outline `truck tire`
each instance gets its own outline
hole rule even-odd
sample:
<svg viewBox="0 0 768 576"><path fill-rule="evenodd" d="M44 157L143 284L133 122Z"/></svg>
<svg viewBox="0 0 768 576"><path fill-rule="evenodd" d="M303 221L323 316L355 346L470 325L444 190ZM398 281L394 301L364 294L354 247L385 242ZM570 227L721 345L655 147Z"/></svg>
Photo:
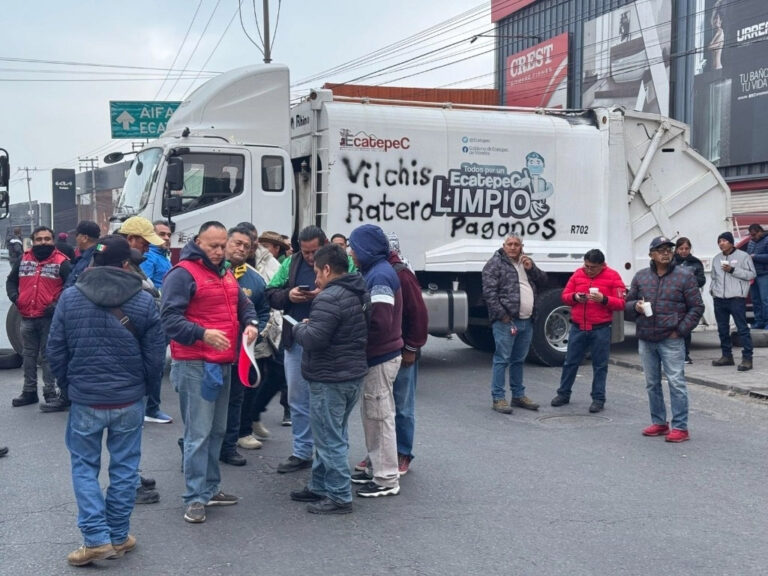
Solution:
<svg viewBox="0 0 768 576"><path fill-rule="evenodd" d="M458 335L460 340L471 347L484 352L495 352L495 343L492 330L489 326L475 325L469 325L464 333Z"/></svg>
<svg viewBox="0 0 768 576"><path fill-rule="evenodd" d="M23 343L21 333L21 320L22 318L16 306L12 304L8 311L6 319L6 331L9 342L17 354L23 354Z"/></svg>
<svg viewBox="0 0 768 576"><path fill-rule="evenodd" d="M21 355L17 353L14 349L0 349L0 370L9 369L15 369L21 367L23 363L23 359Z"/></svg>
<svg viewBox="0 0 768 576"><path fill-rule="evenodd" d="M564 362L566 354L570 327L570 307L563 304L561 300L562 289L558 288L544 292L538 297L536 307L536 316L533 328L533 335L528 357L532 361L547 366L561 366Z"/></svg>

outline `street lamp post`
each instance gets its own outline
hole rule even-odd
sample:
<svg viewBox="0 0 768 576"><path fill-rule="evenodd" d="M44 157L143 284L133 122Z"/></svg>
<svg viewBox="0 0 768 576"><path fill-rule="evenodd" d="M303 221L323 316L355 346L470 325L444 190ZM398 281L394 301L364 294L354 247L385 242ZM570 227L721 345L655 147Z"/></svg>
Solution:
<svg viewBox="0 0 768 576"><path fill-rule="evenodd" d="M502 39L530 39L535 40L538 42L542 42L542 37L535 35L501 35L481 33L474 36L470 39L470 44L475 42L478 38L485 37L495 38Z"/></svg>

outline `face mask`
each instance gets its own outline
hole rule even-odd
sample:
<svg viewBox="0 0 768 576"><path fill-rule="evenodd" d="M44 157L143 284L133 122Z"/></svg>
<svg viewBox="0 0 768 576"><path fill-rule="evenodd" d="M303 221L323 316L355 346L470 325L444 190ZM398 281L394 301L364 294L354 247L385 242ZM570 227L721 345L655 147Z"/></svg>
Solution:
<svg viewBox="0 0 768 576"><path fill-rule="evenodd" d="M50 257L56 246L50 245L35 245L32 247L32 251L35 257L38 261L43 261Z"/></svg>

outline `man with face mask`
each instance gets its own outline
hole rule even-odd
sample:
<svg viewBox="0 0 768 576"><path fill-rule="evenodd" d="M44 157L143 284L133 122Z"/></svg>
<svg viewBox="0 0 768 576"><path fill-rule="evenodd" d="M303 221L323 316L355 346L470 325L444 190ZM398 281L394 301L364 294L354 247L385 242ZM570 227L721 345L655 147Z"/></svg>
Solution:
<svg viewBox="0 0 768 576"><path fill-rule="evenodd" d="M24 253L19 263L14 266L6 281L6 290L9 298L17 307L22 317L22 326L24 381L22 394L12 400L12 406L17 407L38 403L37 376L38 356L43 370L43 394L46 402L58 407L57 411L66 409L68 403L60 402L56 389L54 376L49 367L45 352L51 321L55 307L71 268L69 259L54 247L54 231L45 226L39 226L32 232L33 247Z"/></svg>

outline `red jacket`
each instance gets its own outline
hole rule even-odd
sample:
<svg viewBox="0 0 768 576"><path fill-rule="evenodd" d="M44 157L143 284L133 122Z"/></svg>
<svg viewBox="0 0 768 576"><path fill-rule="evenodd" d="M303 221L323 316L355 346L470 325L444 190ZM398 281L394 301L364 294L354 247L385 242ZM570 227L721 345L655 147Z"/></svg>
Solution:
<svg viewBox="0 0 768 576"><path fill-rule="evenodd" d="M624 309L625 302L626 286L617 272L606 265L601 272L593 278L588 277L583 267L579 268L569 279L562 293L562 300L564 304L572 306L571 315L571 321L577 324L581 330L591 330L593 325L609 323L612 319L613 312ZM602 304L590 301L577 303L574 297L576 293L589 293L590 287L597 287L600 293L605 297Z"/></svg>
<svg viewBox="0 0 768 576"><path fill-rule="evenodd" d="M62 263L68 261L67 256L55 249L46 260L38 262L31 249L24 253L19 266L18 298L15 303L21 315L27 318L39 318L45 316L47 307L57 301L62 291L63 281L60 268Z"/></svg>
<svg viewBox="0 0 768 576"><path fill-rule="evenodd" d="M238 303L240 288L233 274L229 271L223 276L218 275L199 260L182 260L176 265L185 269L193 278L196 290L186 309L184 316L189 321L209 329L217 329L224 332L232 345L227 350L219 351L199 340L190 345L184 345L174 340L171 341L172 358L179 360L203 360L207 362L222 364L235 362L235 354L239 338Z"/></svg>

